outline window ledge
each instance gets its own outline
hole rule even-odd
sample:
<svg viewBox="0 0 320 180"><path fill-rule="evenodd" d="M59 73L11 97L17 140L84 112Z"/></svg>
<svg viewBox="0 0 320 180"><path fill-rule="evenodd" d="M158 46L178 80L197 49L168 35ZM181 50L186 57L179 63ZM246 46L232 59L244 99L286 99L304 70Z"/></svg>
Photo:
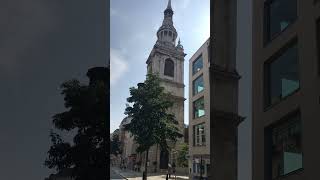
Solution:
<svg viewBox="0 0 320 180"><path fill-rule="evenodd" d="M287 25L287 27L286 27L281 31L280 31L277 33L273 35L274 36L269 39L265 40L263 44L263 48L266 48L273 42L277 39L278 39L278 37L285 33L287 33L285 32L292 27L290 26L294 26L294 24L296 24L298 17L299 16L297 16L294 21Z"/></svg>
<svg viewBox="0 0 320 180"><path fill-rule="evenodd" d="M299 168L301 169L298 169L284 175L282 175L278 177L273 179L274 180L282 180L288 177L289 176L295 175L302 174L302 173L304 169L303 168Z"/></svg>
<svg viewBox="0 0 320 180"><path fill-rule="evenodd" d="M207 115L205 115L198 117L194 117L193 120L197 120L205 117Z"/></svg>
<svg viewBox="0 0 320 180"><path fill-rule="evenodd" d="M288 95L282 98L278 101L271 104L267 106L265 106L263 111L266 112L273 108L287 99L292 96L296 94L300 91L300 85L299 88L298 88Z"/></svg>

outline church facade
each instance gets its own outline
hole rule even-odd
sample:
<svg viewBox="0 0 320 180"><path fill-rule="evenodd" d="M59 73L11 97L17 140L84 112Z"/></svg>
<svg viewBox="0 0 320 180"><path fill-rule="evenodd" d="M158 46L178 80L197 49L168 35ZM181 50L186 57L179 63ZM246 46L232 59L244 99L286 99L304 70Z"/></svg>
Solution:
<svg viewBox="0 0 320 180"><path fill-rule="evenodd" d="M167 7L164 12L164 18L161 26L157 32L157 40L146 62L147 66L147 72L149 73L158 74L161 80L161 84L165 89L165 91L170 93L174 102L174 106L169 109L169 112L175 115L176 119L179 123L179 128L182 135L184 131L184 87L185 89L184 80L184 59L185 55L183 47L180 43L180 38L176 45L178 34L173 24L173 11L171 5L171 0L169 0ZM148 171L153 171L164 170L168 168L168 163L173 163L177 164L176 160L177 152L180 145L184 142L184 138L179 138L175 144L171 144L171 148L169 152L162 151L160 147L156 145L152 147L149 151L149 162ZM141 154L142 165L145 161L145 155Z"/></svg>

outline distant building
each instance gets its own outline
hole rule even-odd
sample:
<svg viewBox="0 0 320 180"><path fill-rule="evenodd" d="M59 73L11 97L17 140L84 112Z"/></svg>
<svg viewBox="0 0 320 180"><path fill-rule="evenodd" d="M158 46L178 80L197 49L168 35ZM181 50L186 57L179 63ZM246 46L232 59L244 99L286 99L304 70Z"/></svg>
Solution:
<svg viewBox="0 0 320 180"><path fill-rule="evenodd" d="M136 162L137 153L136 152L137 145L134 141L134 137L133 136L132 137L130 132L124 129L124 125L128 124L131 122L132 118L128 117L125 117L121 123L119 129L120 129L120 133L121 151L122 151L121 158L121 162L125 164L127 167L128 168L132 169L134 165Z"/></svg>
<svg viewBox="0 0 320 180"><path fill-rule="evenodd" d="M191 171L190 176L193 180L201 177L208 178L208 172L210 168L210 103L209 74L209 59L208 48L210 43L208 39L196 52L189 61L189 128L189 167ZM201 164L203 168L201 172Z"/></svg>

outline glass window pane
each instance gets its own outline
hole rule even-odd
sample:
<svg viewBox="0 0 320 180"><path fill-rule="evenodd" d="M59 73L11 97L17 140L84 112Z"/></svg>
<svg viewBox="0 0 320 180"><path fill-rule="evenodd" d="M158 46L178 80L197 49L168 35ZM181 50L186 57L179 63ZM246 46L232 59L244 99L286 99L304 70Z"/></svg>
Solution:
<svg viewBox="0 0 320 180"><path fill-rule="evenodd" d="M203 75L201 75L201 76L194 80L193 83L193 95L195 95L199 93L204 90L204 88Z"/></svg>
<svg viewBox="0 0 320 180"><path fill-rule="evenodd" d="M200 173L200 165L201 164L197 163L197 173Z"/></svg>
<svg viewBox="0 0 320 180"><path fill-rule="evenodd" d="M291 94L299 88L300 84L299 80L298 67L298 53L297 46L298 45L294 44L285 51L282 55L278 57L270 63L266 64L265 71L265 78L267 87L266 90L266 107L279 101L283 98Z"/></svg>
<svg viewBox="0 0 320 180"><path fill-rule="evenodd" d="M193 103L194 105L194 118L196 118L201 117L205 115L204 106L204 99L203 97L197 100Z"/></svg>
<svg viewBox="0 0 320 180"><path fill-rule="evenodd" d="M266 28L265 32L267 33L267 38L268 42L270 40L280 33L287 27L296 20L297 16L297 0L267 0L265 4L265 14Z"/></svg>
<svg viewBox="0 0 320 180"><path fill-rule="evenodd" d="M203 68L203 63L202 54L201 56L197 58L198 59L194 61L193 64L193 70L192 70L194 75L196 73L199 71Z"/></svg>
<svg viewBox="0 0 320 180"><path fill-rule="evenodd" d="M302 168L302 159L301 126L300 115L295 115L297 116L292 117L286 122L276 126L272 130L272 178L276 178Z"/></svg>
<svg viewBox="0 0 320 180"><path fill-rule="evenodd" d="M194 136L196 140L196 141L195 145L198 146L205 145L205 132L204 125L203 123L201 124L195 125L194 128L196 132L196 134L194 134Z"/></svg>
<svg viewBox="0 0 320 180"><path fill-rule="evenodd" d="M164 75L172 77L174 77L174 62L172 60L168 59L165 60Z"/></svg>

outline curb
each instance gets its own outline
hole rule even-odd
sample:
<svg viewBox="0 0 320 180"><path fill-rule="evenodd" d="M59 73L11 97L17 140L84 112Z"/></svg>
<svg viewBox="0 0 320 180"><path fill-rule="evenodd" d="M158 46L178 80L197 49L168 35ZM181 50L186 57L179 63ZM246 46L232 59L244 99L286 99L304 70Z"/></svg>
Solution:
<svg viewBox="0 0 320 180"><path fill-rule="evenodd" d="M127 180L129 179L125 177L121 174L118 175Z"/></svg>
<svg viewBox="0 0 320 180"><path fill-rule="evenodd" d="M113 170L114 172L123 178L127 180L129 179L127 178L117 171L115 170Z"/></svg>

